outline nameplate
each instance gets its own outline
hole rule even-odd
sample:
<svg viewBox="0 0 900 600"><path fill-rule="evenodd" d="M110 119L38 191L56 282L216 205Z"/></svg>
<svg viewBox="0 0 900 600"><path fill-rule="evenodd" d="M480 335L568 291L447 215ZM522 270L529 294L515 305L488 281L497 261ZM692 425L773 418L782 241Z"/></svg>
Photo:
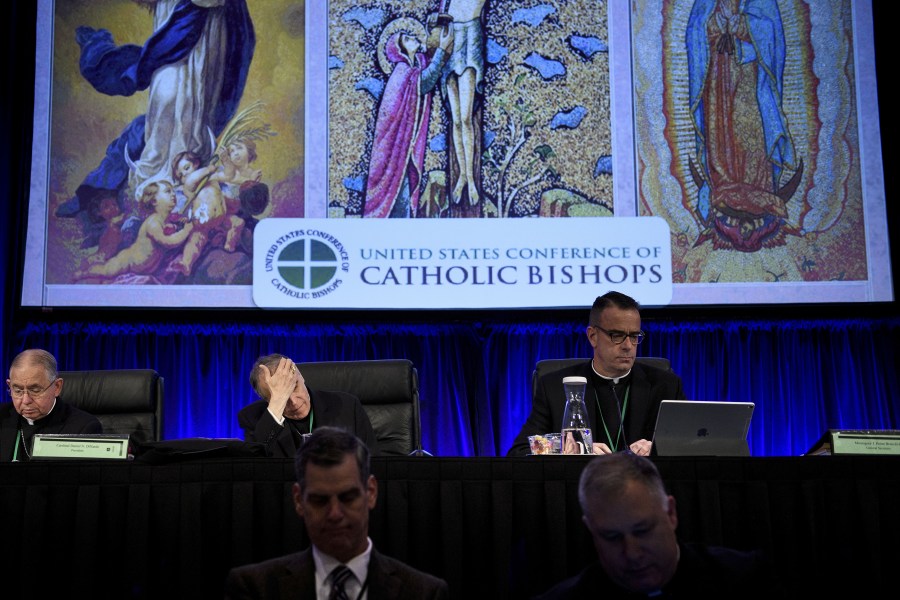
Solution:
<svg viewBox="0 0 900 600"><path fill-rule="evenodd" d="M900 432L883 431L833 431L832 436L832 454L840 454L900 455Z"/></svg>
<svg viewBox="0 0 900 600"><path fill-rule="evenodd" d="M117 459L121 460L128 459L129 434L99 434L91 435L69 434L34 434L31 459Z"/></svg>
<svg viewBox="0 0 900 600"><path fill-rule="evenodd" d="M830 454L834 455L845 454L876 455L900 455L900 430L828 430L807 454L811 455L818 454Z"/></svg>

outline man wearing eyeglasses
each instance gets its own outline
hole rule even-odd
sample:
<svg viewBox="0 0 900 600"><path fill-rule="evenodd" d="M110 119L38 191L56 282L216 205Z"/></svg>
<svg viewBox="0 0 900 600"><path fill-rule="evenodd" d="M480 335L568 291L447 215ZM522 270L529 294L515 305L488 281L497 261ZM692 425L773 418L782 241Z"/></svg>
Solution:
<svg viewBox="0 0 900 600"><path fill-rule="evenodd" d="M562 379L569 376L583 376L588 382L585 399L592 430L594 454L606 454L627 450L644 457L651 453L653 432L661 401L665 399L685 399L681 378L670 371L635 362L637 346L644 339L638 302L621 292L611 291L597 298L592 307L586 333L593 350L593 359L543 376L539 381L531 412L509 451L508 456L526 455L529 451L528 436L559 431L565 406Z"/></svg>
<svg viewBox="0 0 900 600"><path fill-rule="evenodd" d="M12 403L0 403L0 462L31 460L32 437L37 433L92 434L103 432L98 418L56 399L63 387L63 380L59 378L56 359L49 352L38 349L30 349L22 352L13 359L6 384Z"/></svg>

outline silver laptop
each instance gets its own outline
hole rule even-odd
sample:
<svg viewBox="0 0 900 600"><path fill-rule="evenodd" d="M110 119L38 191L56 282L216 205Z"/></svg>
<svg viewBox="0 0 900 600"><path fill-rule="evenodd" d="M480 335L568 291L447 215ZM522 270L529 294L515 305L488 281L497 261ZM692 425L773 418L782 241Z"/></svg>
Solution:
<svg viewBox="0 0 900 600"><path fill-rule="evenodd" d="M655 451L658 456L750 456L747 436L755 404L750 402L693 401L672 400L662 400L653 439Z"/></svg>

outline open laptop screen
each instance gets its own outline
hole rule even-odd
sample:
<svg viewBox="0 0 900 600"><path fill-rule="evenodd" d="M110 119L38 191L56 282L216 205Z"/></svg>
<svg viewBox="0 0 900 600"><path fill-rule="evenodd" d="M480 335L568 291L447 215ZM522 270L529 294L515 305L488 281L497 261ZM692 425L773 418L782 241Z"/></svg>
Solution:
<svg viewBox="0 0 900 600"><path fill-rule="evenodd" d="M750 456L747 436L754 407L752 402L691 401L675 400L662 400L654 434L654 445L656 456Z"/></svg>

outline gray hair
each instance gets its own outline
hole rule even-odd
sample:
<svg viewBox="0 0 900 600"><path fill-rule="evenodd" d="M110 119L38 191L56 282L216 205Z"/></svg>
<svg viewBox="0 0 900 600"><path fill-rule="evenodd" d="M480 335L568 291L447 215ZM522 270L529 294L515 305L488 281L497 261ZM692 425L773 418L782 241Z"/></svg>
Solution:
<svg viewBox="0 0 900 600"><path fill-rule="evenodd" d="M607 497L621 493L630 482L641 482L651 493L658 496L661 501L665 501L667 493L661 477L654 463L648 459L629 452L621 452L596 457L590 461L581 474L578 491L579 501L583 511L587 512L588 506L593 499Z"/></svg>
<svg viewBox="0 0 900 600"><path fill-rule="evenodd" d="M58 377L58 368L56 359L52 354L42 349L27 349L18 354L13 360L10 366L10 369L34 365L43 367L47 375L49 381L54 382Z"/></svg>
<svg viewBox="0 0 900 600"><path fill-rule="evenodd" d="M249 374L249 381L252 388L257 394L261 398L268 401L268 397L269 393L268 389L262 389L259 371L259 366L264 365L268 368L270 372L274 371L282 358L288 358L281 354L275 353L259 357L254 363Z"/></svg>

